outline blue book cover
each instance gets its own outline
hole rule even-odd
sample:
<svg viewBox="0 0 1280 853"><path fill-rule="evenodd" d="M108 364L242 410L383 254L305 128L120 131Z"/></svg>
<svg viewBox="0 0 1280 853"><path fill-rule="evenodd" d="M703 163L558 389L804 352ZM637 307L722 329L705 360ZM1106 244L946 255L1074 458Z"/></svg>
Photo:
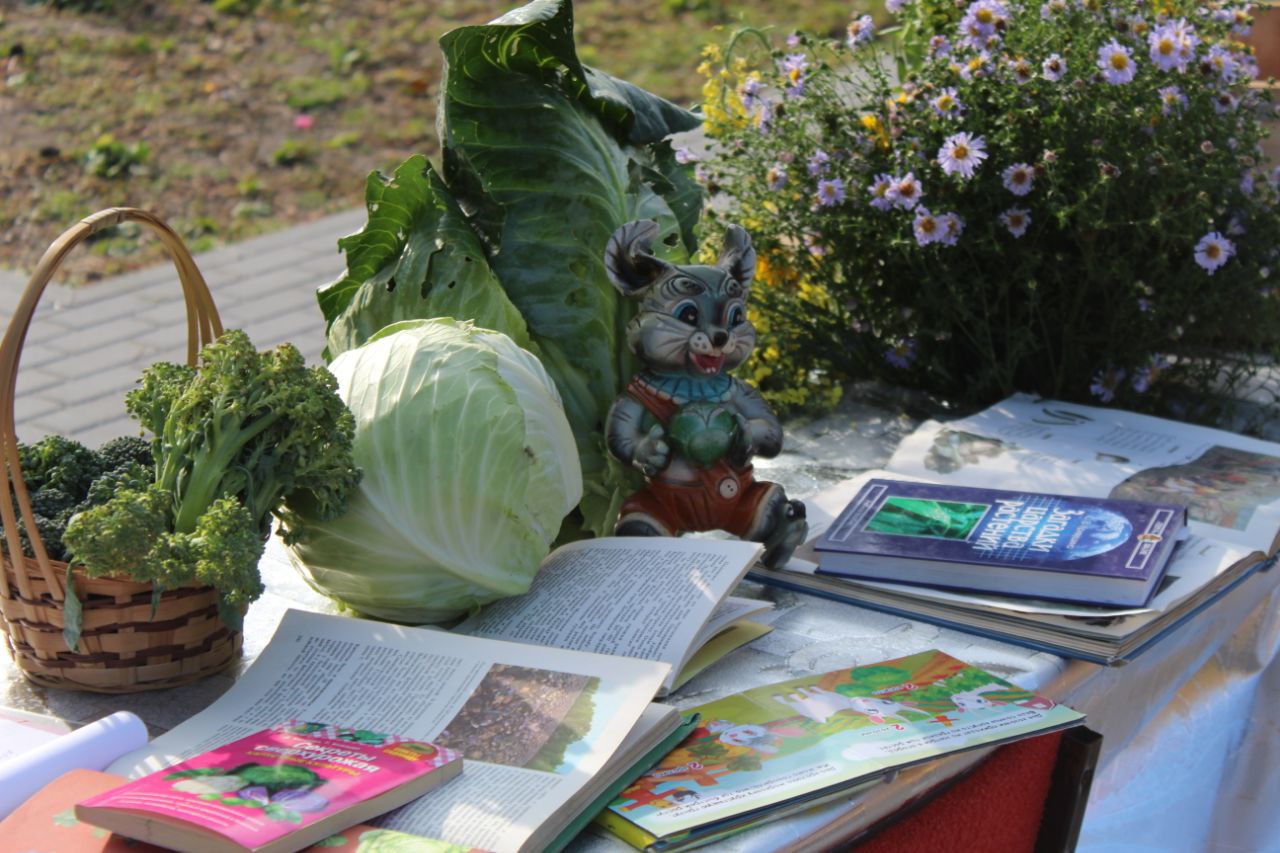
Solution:
<svg viewBox="0 0 1280 853"><path fill-rule="evenodd" d="M1166 563L1186 520L1183 506L875 479L869 480L816 544L821 573L1082 601L1144 604Z"/></svg>

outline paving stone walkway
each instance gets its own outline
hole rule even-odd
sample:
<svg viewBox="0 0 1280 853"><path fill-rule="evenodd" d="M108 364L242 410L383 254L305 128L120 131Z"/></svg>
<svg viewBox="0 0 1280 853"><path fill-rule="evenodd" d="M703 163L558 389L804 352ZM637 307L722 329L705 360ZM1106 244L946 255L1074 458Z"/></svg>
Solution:
<svg viewBox="0 0 1280 853"><path fill-rule="evenodd" d="M19 439L27 441L55 432L94 446L114 436L137 433L137 425L124 413L123 398L145 366L159 359L181 360L185 354L185 306L176 273L168 263L79 287L52 285L46 290L32 323L21 359L15 407ZM317 287L335 278L344 266L335 241L364 226L365 210L357 209L195 256L195 262L205 277L225 327L245 329L259 349L292 340L310 362L317 360L324 345L323 322L314 294ZM0 322L7 324L27 281L26 275L0 270Z"/></svg>

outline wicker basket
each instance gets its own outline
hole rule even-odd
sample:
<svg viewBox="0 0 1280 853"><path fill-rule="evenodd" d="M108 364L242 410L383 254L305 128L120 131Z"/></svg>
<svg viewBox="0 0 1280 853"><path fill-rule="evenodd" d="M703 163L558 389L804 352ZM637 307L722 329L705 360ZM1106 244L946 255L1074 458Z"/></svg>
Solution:
<svg viewBox="0 0 1280 853"><path fill-rule="evenodd" d="M173 260L184 292L188 327L187 362L195 365L200 349L222 333L220 321L206 284L180 238L153 214L135 208L113 208L91 215L61 235L43 256L22 296L0 346L0 447L8 477L1 478L0 510L5 532L0 604L8 647L25 676L40 685L107 693L120 693L172 687L197 680L224 669L241 655L241 634L227 629L218 617L216 592L207 586L165 589L152 616L152 585L125 579L86 577L78 570L73 573L76 596L82 606L82 632L76 653L62 639L67 563L50 560L33 523L30 503L17 452L14 403L19 357L38 302L52 276L70 250L97 231L127 220L145 224L157 233ZM23 556L14 509L14 495L30 536L34 558Z"/></svg>

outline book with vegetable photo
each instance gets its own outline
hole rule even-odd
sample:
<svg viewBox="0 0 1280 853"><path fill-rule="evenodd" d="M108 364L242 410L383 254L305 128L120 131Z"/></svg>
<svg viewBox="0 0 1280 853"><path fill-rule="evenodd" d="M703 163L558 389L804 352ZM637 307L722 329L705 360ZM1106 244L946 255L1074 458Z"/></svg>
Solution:
<svg viewBox="0 0 1280 853"><path fill-rule="evenodd" d="M821 574L1101 604L1141 606L1149 600L1182 529L1186 512L1183 506L942 485L876 478L868 481L815 545Z"/></svg>
<svg viewBox="0 0 1280 853"><path fill-rule="evenodd" d="M852 792L896 770L956 752L1004 743L1081 724L1084 716L936 650L871 665L813 675L755 688L691 709L701 714L702 724L680 746L617 797L597 822L635 847L647 850L678 850L697 846Z"/></svg>
<svg viewBox="0 0 1280 853"><path fill-rule="evenodd" d="M175 848L266 853L296 850L330 836L334 832L402 806L457 776L462 770L462 754L427 742L368 730L292 720L226 744L78 803L74 812L80 820L130 838Z"/></svg>

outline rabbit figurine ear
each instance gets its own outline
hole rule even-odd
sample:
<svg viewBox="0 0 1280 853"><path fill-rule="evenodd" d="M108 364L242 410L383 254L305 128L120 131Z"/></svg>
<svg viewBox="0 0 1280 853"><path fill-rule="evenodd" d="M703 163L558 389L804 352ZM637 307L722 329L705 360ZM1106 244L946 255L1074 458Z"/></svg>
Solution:
<svg viewBox="0 0 1280 853"><path fill-rule="evenodd" d="M651 220L637 220L625 224L618 228L608 242L605 253L605 264L610 280L621 293L627 296L634 296L651 285L671 269L671 265L653 255L652 245L659 232L658 222Z"/></svg>
<svg viewBox="0 0 1280 853"><path fill-rule="evenodd" d="M745 288L750 286L755 274L756 262L756 254L749 235L741 226L730 224L726 230L722 250L716 265L724 270Z"/></svg>

